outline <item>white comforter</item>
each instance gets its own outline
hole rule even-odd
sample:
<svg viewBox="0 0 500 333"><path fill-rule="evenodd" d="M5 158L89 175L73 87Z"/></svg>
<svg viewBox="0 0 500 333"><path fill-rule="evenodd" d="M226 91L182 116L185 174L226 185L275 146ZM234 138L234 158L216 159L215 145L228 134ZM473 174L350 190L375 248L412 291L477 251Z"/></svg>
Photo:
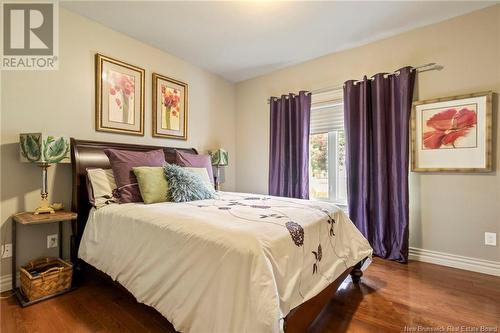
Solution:
<svg viewBox="0 0 500 333"><path fill-rule="evenodd" d="M179 332L281 332L282 320L290 310L318 294L344 271L372 253L372 248L340 208L328 203L239 193L219 192L217 199L185 203L135 204L111 205L91 212L79 249L79 257L112 277L130 291L139 301L155 308L167 318Z"/></svg>

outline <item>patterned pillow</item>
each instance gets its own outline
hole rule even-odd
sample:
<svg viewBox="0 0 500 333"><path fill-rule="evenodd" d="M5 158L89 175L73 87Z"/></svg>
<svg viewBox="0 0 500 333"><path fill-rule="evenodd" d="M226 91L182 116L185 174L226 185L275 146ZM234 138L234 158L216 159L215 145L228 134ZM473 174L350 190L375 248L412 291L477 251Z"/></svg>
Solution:
<svg viewBox="0 0 500 333"><path fill-rule="evenodd" d="M169 201L178 202L183 202L215 198L215 190L207 185L200 176L179 166L171 164L165 164L164 169L165 174L169 186L168 193Z"/></svg>
<svg viewBox="0 0 500 333"><path fill-rule="evenodd" d="M115 179L114 178L113 171L110 169L105 169L96 168L92 169L87 169L87 188L89 196L89 200L92 205L97 208L100 208L109 204L114 203L118 203Z"/></svg>

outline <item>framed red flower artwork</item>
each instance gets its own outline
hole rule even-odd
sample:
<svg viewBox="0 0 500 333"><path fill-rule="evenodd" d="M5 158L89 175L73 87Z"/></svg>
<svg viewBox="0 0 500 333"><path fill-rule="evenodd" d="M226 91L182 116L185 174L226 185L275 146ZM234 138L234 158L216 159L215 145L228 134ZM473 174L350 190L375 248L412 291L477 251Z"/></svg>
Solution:
<svg viewBox="0 0 500 333"><path fill-rule="evenodd" d="M152 87L153 93L152 102L153 112L152 116L153 122L153 136L158 137L187 140L187 134L188 98L188 84L153 72L152 78L153 78Z"/></svg>
<svg viewBox="0 0 500 333"><path fill-rule="evenodd" d="M413 106L412 123L412 171L421 172L487 172L492 171L492 92L486 92L415 102Z"/></svg>
<svg viewBox="0 0 500 333"><path fill-rule="evenodd" d="M137 135L144 136L144 69L100 54L96 54L95 59L96 99L95 114L96 130L116 133Z"/></svg>

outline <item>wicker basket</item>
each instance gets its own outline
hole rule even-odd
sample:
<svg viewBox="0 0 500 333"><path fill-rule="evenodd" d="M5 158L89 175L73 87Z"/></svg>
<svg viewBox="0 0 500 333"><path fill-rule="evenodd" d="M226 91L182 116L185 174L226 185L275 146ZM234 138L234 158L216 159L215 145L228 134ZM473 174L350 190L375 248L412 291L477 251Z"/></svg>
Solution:
<svg viewBox="0 0 500 333"><path fill-rule="evenodd" d="M66 290L71 287L73 269L72 264L58 258L43 258L32 261L28 264L20 268L21 291L29 301L31 301L46 297Z"/></svg>

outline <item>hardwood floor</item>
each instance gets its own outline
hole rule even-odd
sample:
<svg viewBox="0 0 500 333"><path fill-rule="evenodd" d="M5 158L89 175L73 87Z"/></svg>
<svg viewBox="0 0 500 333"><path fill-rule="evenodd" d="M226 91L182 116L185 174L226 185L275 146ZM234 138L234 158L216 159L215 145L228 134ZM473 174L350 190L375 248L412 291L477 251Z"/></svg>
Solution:
<svg viewBox="0 0 500 333"><path fill-rule="evenodd" d="M411 262L407 265L381 260L376 258L363 277L360 286L353 285L348 277L319 318L309 328L309 332L409 332L432 328L438 329L442 326L445 332L485 332L484 327L492 327L491 332L500 332L500 277L486 275L419 262ZM83 287L65 295L22 309L13 297L1 300L1 332L175 332L170 323L152 308L136 303L133 297L122 289L103 279L97 278L85 283Z"/></svg>

